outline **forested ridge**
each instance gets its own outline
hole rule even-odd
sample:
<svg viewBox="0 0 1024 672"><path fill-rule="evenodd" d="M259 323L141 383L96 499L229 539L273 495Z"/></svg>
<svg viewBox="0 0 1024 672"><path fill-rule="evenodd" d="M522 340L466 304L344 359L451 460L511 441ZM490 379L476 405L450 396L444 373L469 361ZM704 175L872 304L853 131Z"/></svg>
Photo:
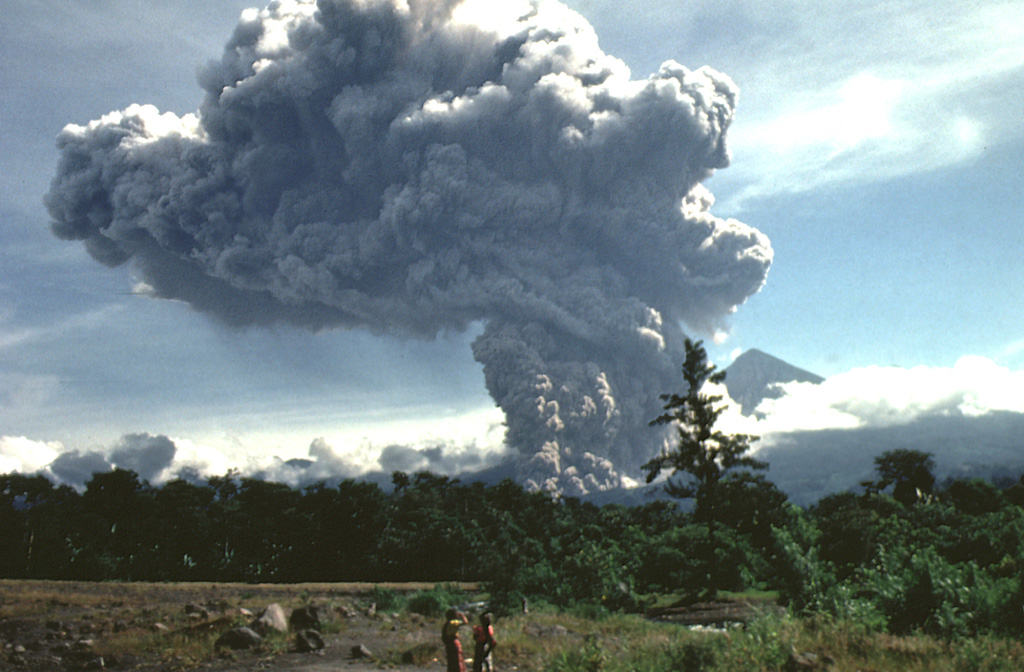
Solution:
<svg viewBox="0 0 1024 672"><path fill-rule="evenodd" d="M228 474L199 484L178 479L156 487L121 469L94 474L81 493L38 476L0 475L0 574L5 578L98 580L290 582L309 581L482 581L496 602L525 596L563 606L587 601L610 609L641 610L646 596L658 593L702 594L707 588L776 590L796 610L860 619L896 632L921 628L943 634L1021 631L1024 590L1024 481L1002 488L981 480L954 480L935 488L927 478L910 492L906 483L922 474L885 471L900 455L899 450L878 461L880 477L863 492L832 494L806 510L787 503L785 495L763 476L726 479L718 493L716 538L710 540L700 514L657 499L641 506L597 505L526 490L509 480L490 486L427 473L394 473L394 490L352 480L301 488Z"/></svg>

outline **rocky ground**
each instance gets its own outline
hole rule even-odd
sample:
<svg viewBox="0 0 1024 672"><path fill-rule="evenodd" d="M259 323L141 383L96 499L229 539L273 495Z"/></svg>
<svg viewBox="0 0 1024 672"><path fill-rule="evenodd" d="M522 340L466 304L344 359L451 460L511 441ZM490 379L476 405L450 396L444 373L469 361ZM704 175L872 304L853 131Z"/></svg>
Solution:
<svg viewBox="0 0 1024 672"><path fill-rule="evenodd" d="M0 580L0 671L144 670L148 672L274 670L301 672L400 670L404 672L439 672L444 669L444 655L439 639L440 620L378 607L371 584L308 584L88 583ZM758 609L772 608L770 601L742 602L695 604L648 610L648 617L689 626L712 626L745 621ZM537 651L583 637L555 620L520 616L509 622ZM215 644L224 634L244 626L261 631L263 636L254 648L235 649ZM499 660L508 655L503 670L530 669L542 665L540 657L515 650L514 639L498 650ZM313 627L322 638L322 648L303 652L298 632ZM290 616L307 606L316 606L317 624L288 623ZM278 628L256 626L261 614L273 612L272 605L280 605ZM433 588L432 584L379 585L394 594ZM476 587L468 584L462 587L470 596ZM512 633L503 624L499 633Z"/></svg>
<svg viewBox="0 0 1024 672"><path fill-rule="evenodd" d="M397 664L410 672L442 669L437 623L416 614L398 614L374 609L370 586L355 584L314 584L288 585L72 583L37 581L0 581L0 670L91 670L100 669L165 671L195 669L223 672L260 669L287 670L374 670ZM238 626L250 625L270 604L280 604L286 614L303 605L317 605L324 647L317 651L299 653L294 629L285 634L272 632L254 649L234 650L212 644L224 632ZM401 585L396 590L414 590L429 586Z"/></svg>

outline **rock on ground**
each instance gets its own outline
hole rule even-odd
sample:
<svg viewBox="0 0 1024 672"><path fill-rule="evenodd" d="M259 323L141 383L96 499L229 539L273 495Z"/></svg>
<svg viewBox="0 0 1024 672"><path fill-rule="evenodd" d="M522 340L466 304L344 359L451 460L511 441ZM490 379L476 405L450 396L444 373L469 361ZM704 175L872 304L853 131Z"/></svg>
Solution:
<svg viewBox="0 0 1024 672"><path fill-rule="evenodd" d="M273 603L268 606L256 620L253 625L252 629L262 634L265 634L271 631L276 631L284 633L288 632L288 623L283 609L278 603Z"/></svg>
<svg viewBox="0 0 1024 672"><path fill-rule="evenodd" d="M290 616L289 621L291 628L296 631L308 629L317 629L321 627L318 607L311 605L307 605L293 610Z"/></svg>
<svg viewBox="0 0 1024 672"><path fill-rule="evenodd" d="M255 648L262 642L262 638L254 630L245 627L241 627L226 631L216 642L215 646L219 648L224 647L234 650Z"/></svg>
<svg viewBox="0 0 1024 672"><path fill-rule="evenodd" d="M322 650L325 646L325 642L321 634L316 629L303 629L296 634L296 650L300 652L310 652Z"/></svg>

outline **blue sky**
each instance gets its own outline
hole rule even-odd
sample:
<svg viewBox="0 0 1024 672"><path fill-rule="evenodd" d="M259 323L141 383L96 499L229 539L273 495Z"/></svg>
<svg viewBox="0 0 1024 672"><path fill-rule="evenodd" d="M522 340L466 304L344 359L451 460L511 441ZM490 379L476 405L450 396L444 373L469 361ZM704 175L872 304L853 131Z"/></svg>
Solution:
<svg viewBox="0 0 1024 672"><path fill-rule="evenodd" d="M592 23L605 53L621 59L640 80L671 58L692 69L708 65L730 76L740 90L739 106L728 135L733 164L707 181L718 217L734 217L768 235L775 255L766 285L730 316L718 335L698 333L722 367L739 351L755 347L826 377L872 366L951 371L963 356L981 356L1011 374L1024 369L1024 277L1018 258L1024 241L1024 5L1018 2L699 2L578 0L566 3ZM58 163L54 140L66 123L82 124L137 102L181 115L195 111L201 98L196 69L219 55L247 1L156 5L138 0L69 1L41 10L35 1L11 0L0 33L0 437L0 468L38 469L62 451L112 451L126 433L172 436L182 462L213 472L231 465L264 469L275 458L307 457L315 440L323 436L341 472L365 469L388 444L445 446L499 455L502 415L491 400L469 347L480 326L425 341L345 331L311 333L286 326L243 329L224 327L182 303L132 293L138 281L127 267L106 268L92 260L79 245L54 238L42 200Z"/></svg>
<svg viewBox="0 0 1024 672"><path fill-rule="evenodd" d="M638 11L625 21L610 3L581 3L609 52L624 57L637 73L653 69L660 53L697 65L707 63L730 75L742 90L737 117L730 136L734 164L708 182L721 215L733 215L767 233L777 254L766 287L737 312L727 346L760 348L826 376L870 364L951 366L963 354L980 354L1017 368L1024 362L1019 348L1023 282L1016 256L1024 239L1022 231L1024 85L1021 81L1023 9L1016 3L955 2L731 3L656 3L657 9Z"/></svg>

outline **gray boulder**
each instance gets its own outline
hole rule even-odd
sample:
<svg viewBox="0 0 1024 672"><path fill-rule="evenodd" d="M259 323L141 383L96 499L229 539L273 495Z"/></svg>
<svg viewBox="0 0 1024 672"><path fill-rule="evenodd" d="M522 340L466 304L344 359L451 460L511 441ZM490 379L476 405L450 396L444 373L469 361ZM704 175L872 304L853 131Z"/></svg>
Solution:
<svg viewBox="0 0 1024 672"><path fill-rule="evenodd" d="M296 650L300 652L311 652L321 650L325 648L325 642L321 634L316 629L302 629L296 635Z"/></svg>
<svg viewBox="0 0 1024 672"><path fill-rule="evenodd" d="M543 638L562 638L568 636L568 628L559 624L549 625L551 626L534 623L527 623L524 627L524 631L532 637Z"/></svg>
<svg viewBox="0 0 1024 672"><path fill-rule="evenodd" d="M210 617L210 611L204 606L191 603L185 605L184 612L190 617L194 617L194 620L208 620Z"/></svg>
<svg viewBox="0 0 1024 672"><path fill-rule="evenodd" d="M318 607L310 605L295 609L291 614L289 620L290 625L293 630L297 631L310 629L314 630L320 628L321 624Z"/></svg>
<svg viewBox="0 0 1024 672"><path fill-rule="evenodd" d="M215 643L215 648L226 647L234 650L255 648L262 642L262 638L252 629L245 627L230 629L222 635Z"/></svg>
<svg viewBox="0 0 1024 672"><path fill-rule="evenodd" d="M284 633L288 632L288 623L283 609L278 603L273 603L267 607L253 623L252 629L264 635L272 631L276 631Z"/></svg>

